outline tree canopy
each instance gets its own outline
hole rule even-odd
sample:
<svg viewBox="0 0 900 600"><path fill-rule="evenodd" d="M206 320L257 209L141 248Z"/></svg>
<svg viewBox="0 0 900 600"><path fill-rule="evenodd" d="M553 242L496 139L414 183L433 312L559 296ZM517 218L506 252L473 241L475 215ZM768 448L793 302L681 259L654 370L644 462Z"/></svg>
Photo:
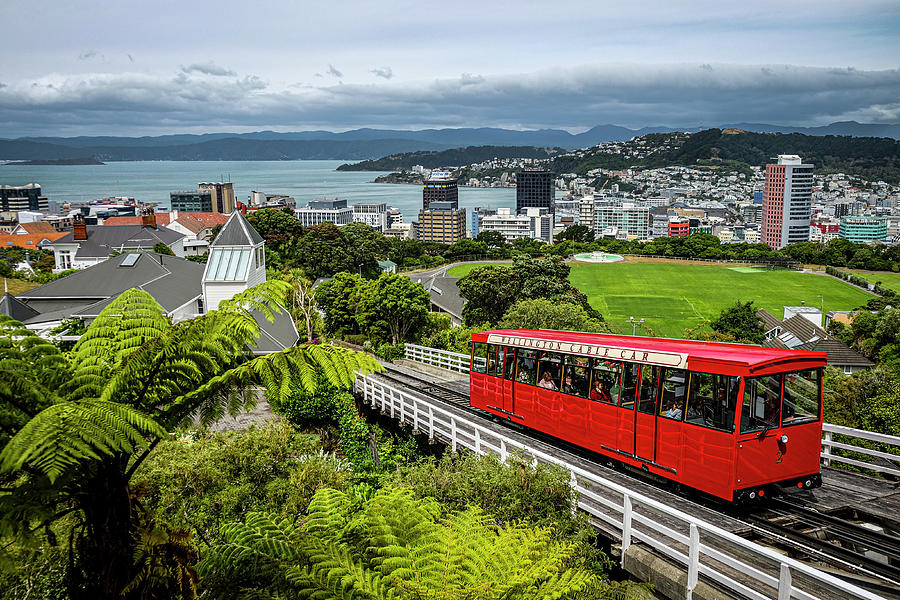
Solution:
<svg viewBox="0 0 900 600"><path fill-rule="evenodd" d="M736 301L734 305L723 310L718 317L710 322L711 328L718 333L732 335L736 341L758 344L763 343L765 336L765 330L757 314L757 310L752 301L744 302Z"/></svg>

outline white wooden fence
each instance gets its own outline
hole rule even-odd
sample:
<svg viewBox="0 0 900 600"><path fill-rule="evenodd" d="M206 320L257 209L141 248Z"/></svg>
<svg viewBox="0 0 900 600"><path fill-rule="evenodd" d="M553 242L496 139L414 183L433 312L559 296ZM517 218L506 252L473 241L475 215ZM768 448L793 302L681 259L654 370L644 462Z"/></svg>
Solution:
<svg viewBox="0 0 900 600"><path fill-rule="evenodd" d="M464 448L480 454L492 453L504 460L513 453L520 453L536 464L540 462L559 465L569 471L573 488L578 495L577 506L619 534L621 539L623 566L626 552L633 543L641 542L685 568L687 572L686 598L690 600L700 578L719 584L732 592L734 596L757 600L819 600L814 591L821 590L832 596L881 600L879 596L687 514L520 442L504 433L487 428L432 401L408 393L399 388L370 377L359 377L356 388L372 406L431 437L446 440L454 451Z"/></svg>
<svg viewBox="0 0 900 600"><path fill-rule="evenodd" d="M871 470L889 476L900 477L900 453L893 454L865 447L859 444L867 442L876 442L888 446L896 452L900 452L900 437L875 433L857 429L824 423L821 455L824 466L830 466L835 462ZM463 373L469 373L469 355L407 343L404 358ZM852 458L833 453L834 449L849 451L863 455ZM833 440L835 435L846 436L841 443Z"/></svg>

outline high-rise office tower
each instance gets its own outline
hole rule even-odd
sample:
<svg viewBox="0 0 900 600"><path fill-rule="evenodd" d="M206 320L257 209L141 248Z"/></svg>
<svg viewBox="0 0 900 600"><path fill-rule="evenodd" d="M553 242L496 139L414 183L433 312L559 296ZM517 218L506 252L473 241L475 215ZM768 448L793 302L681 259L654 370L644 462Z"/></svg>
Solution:
<svg viewBox="0 0 900 600"><path fill-rule="evenodd" d="M526 170L516 173L516 207L517 213L529 207L546 208L552 213L554 210L553 206L554 192L554 174L545 170Z"/></svg>
<svg viewBox="0 0 900 600"><path fill-rule="evenodd" d="M423 187L423 210L427 210L432 202L451 202L455 210L458 206L458 191L457 180L453 178L450 172L442 172L434 171L425 181Z"/></svg>
<svg viewBox="0 0 900 600"><path fill-rule="evenodd" d="M810 164L803 164L801 158L795 155L779 155L777 164L766 165L762 212L761 241L777 250L789 244L808 241L810 221L814 166Z"/></svg>

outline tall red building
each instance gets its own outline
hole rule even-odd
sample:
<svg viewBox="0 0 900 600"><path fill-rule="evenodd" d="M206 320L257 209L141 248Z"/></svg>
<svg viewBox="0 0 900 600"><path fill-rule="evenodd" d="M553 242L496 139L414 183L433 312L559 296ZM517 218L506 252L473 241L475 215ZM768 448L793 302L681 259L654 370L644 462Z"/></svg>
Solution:
<svg viewBox="0 0 900 600"><path fill-rule="evenodd" d="M776 250L793 243L808 241L811 212L813 177L813 164L803 164L799 156L793 155L779 155L777 164L770 164L766 166L763 196L761 240Z"/></svg>

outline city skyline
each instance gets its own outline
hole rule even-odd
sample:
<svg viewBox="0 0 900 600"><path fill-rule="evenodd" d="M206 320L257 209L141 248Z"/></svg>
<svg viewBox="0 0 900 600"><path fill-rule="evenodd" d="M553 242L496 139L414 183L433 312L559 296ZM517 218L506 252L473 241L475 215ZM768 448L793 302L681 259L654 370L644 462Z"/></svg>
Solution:
<svg viewBox="0 0 900 600"><path fill-rule="evenodd" d="M3 3L0 20L17 25L6 30L0 76L0 138L33 135L147 135L228 131L382 128L466 127L495 126L515 129L560 128L577 132L605 122L629 127L714 125L728 121L813 126L843 120L878 123L900 123L900 4L877 0L853 3L829 2L757 3L752 6L727 6L711 2L679 3L645 2L634 6L564 1L553 5L461 2L451 11L436 3L395 2L388 6L351 1L328 7L275 2L253 5L207 2L158 4L82 2L71 5L51 0L33 4Z"/></svg>

